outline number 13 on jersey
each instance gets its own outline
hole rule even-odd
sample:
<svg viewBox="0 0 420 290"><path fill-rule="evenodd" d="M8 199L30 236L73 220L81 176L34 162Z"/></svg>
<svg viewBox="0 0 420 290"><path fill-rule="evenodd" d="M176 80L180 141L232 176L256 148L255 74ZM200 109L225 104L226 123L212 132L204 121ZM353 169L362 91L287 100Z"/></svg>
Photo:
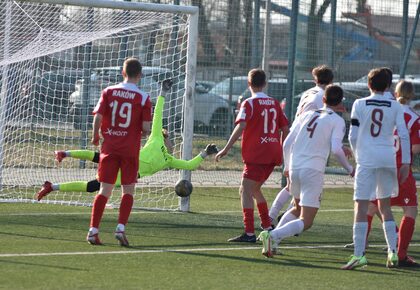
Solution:
<svg viewBox="0 0 420 290"><path fill-rule="evenodd" d="M266 135L269 131L269 123L271 123L271 128L270 132L271 134L275 132L277 124L276 125L277 119L277 112L275 108L272 108L268 109L264 109L261 114L264 118L264 132ZM269 122L269 118L271 117L271 119Z"/></svg>

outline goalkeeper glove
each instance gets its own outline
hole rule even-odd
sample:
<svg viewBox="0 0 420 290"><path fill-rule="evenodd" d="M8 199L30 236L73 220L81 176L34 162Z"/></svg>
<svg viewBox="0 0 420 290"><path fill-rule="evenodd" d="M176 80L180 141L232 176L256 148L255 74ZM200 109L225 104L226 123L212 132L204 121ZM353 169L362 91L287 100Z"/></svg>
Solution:
<svg viewBox="0 0 420 290"><path fill-rule="evenodd" d="M163 96L164 96L170 91L173 84L173 81L171 79L167 79L163 81L162 80L161 87L161 91L160 95Z"/></svg>
<svg viewBox="0 0 420 290"><path fill-rule="evenodd" d="M205 152L209 155L215 154L218 153L219 150L218 149L216 145L214 144L208 144L205 149Z"/></svg>

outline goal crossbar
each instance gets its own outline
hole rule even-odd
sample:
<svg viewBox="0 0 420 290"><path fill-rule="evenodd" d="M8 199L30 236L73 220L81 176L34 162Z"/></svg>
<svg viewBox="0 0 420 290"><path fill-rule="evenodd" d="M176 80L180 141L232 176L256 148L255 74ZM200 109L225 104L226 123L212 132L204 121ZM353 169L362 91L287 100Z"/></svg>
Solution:
<svg viewBox="0 0 420 290"><path fill-rule="evenodd" d="M186 159L192 159L192 144L194 117L194 104L195 86L196 64L197 53L198 31L198 19L199 11L198 7L166 4L145 3L135 2L100 0L16 0L18 1L6 0L6 16L10 14L12 5L18 6L17 10L22 10L23 14L33 20L29 12L29 15L22 4L42 4L58 6L64 6L83 7L88 14L91 8L105 9L138 12L158 12L164 14L171 14L175 16L168 16L176 21L177 17L182 14L188 16L187 27L184 31L186 38L182 39L182 34L178 36L179 41L185 41L181 49L183 49L183 69L184 81L183 88L185 89L183 99L181 140L180 157ZM21 56L20 61L25 63L25 70L31 71L30 80L31 88L35 87L35 77L40 77L47 76L50 71L54 73L53 65L45 63L50 59L60 63L66 63L68 57L76 56L77 49L71 52L66 45L62 45L59 50L54 46L50 46L48 52L45 53L46 58L41 59L44 55L40 55L32 54L32 58L37 59L33 62L29 62L26 55ZM50 109L49 106L59 111L50 111L51 116L55 116L66 113L60 113L60 104L51 103L50 101L41 99L34 105L30 103L31 106L37 106L35 110L27 112L35 115L35 120L43 118L46 125L41 124L37 131L33 131L34 124L28 129L21 129L22 133L30 130L35 137L28 135L33 140L39 135L48 134L48 131L53 129L57 131L66 130L68 121L61 116L57 117L46 117L48 114L41 115L41 109L48 113ZM13 183L14 178L13 171L23 165L6 163L5 159L6 155L6 150L14 146L5 143L12 139L4 137L5 130L10 135L10 128L0 125L0 199L4 201L9 200L28 201L26 198L30 189L26 189L27 192L16 198L9 198L14 194L7 191L1 193L5 174L5 167L7 170L8 186L19 186L19 182ZM13 36L6 32L12 31L14 23L7 21L8 17L3 23L5 28L3 50L3 58L9 60L1 64L2 78L3 84L0 93L0 95L5 96L8 89L17 91L23 88L27 80L22 78L18 86L8 87L8 83L13 84L12 80L14 76L14 72L19 70L15 62L10 61L10 56L15 54L16 51L9 51L9 42L13 40ZM102 39L106 39L126 37L130 32L120 34L120 29L113 28L105 35L90 35L89 41L79 40L74 40L73 47L85 46L83 52L89 59L84 61L88 64L83 68L90 73L84 73L83 79L88 84L86 76L91 76L91 70L89 65L92 44L97 38ZM32 174L25 184L34 185L39 182L38 171L42 170L43 166L48 166L33 160L34 165ZM0 107L0 123L4 119L9 118L6 112L6 105L11 105L10 101L3 97ZM179 199L178 209L182 211L189 211L189 197ZM191 180L191 172L187 171L179 171L179 178ZM17 52L17 54L24 52L28 54L26 49L23 45ZM87 134L82 129L81 132L82 140L86 139ZM46 138L37 140L42 144L51 137L48 135ZM46 70L38 73L35 68L39 69L43 67L44 62ZM168 24L165 29L174 33L175 30L171 30L171 24ZM129 26L123 28L128 31L138 31ZM52 128L56 122L61 122L60 128ZM177 67L172 65L167 68L180 71ZM82 83L82 88L86 93L88 86ZM20 122L12 121L13 126L19 126ZM62 35L58 35L54 40L59 41ZM34 150L38 150L44 151L48 148L44 147ZM164 34L159 34L160 40L162 41ZM63 134L65 139L68 133L71 129ZM20 138L25 142L26 138L22 135ZM38 155L38 160L45 160L43 155L41 159ZM172 45L177 46L176 38ZM47 118L56 118L57 121L50 120ZM172 59L168 56L162 60ZM58 57L63 57L62 60L57 61ZM87 31L79 31L80 35ZM149 208L158 208L160 207L149 206ZM55 146L59 146L52 143L48 145ZM50 89L55 91L55 86ZM64 137L54 136L59 139ZM167 185L162 185L166 190ZM29 150L26 146L23 150ZM50 203L54 203L54 200L50 200ZM50 134L56 134L55 131ZM58 72L59 67L55 70ZM177 54L182 55L178 51ZM85 148L84 144L81 148ZM58 97L54 100L59 100ZM89 18L86 20L89 22ZM43 87L49 89L49 87ZM44 128L43 126L49 126ZM34 179L36 183L34 184ZM55 202L60 203L60 201Z"/></svg>
<svg viewBox="0 0 420 290"><path fill-rule="evenodd" d="M80 6L84 7L101 8L119 9L126 10L133 10L150 11L168 13L183 13L193 15L198 14L199 10L197 6L186 6L166 4L162 4L150 3L118 1L102 0L20 0L26 2L40 3L60 5Z"/></svg>

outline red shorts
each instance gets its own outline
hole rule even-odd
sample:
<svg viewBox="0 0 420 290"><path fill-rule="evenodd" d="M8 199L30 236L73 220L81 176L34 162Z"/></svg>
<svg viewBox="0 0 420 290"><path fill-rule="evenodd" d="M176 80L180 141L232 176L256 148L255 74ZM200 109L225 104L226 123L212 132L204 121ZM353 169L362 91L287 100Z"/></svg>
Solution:
<svg viewBox="0 0 420 290"><path fill-rule="evenodd" d="M397 197L391 198L391 206L416 206L418 205L417 198L417 194L416 181L412 173L411 168L407 179L403 184L399 184L399 192ZM372 202L376 205L377 205L377 200L376 200Z"/></svg>
<svg viewBox="0 0 420 290"><path fill-rule="evenodd" d="M271 174L275 166L275 165L252 164L245 164L244 167L242 176L245 178L262 183L266 181Z"/></svg>
<svg viewBox="0 0 420 290"><path fill-rule="evenodd" d="M139 161L138 157L134 156L130 156L130 157L113 154L101 153L100 156L98 171L98 181L111 184L115 184L118 172L121 168L121 185L129 185L137 182L138 171L139 165Z"/></svg>

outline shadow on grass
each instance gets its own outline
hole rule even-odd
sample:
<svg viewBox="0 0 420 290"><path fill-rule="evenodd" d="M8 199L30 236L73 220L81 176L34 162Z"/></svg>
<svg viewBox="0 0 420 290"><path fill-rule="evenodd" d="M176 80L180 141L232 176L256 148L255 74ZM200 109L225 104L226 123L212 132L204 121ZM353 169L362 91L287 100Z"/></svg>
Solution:
<svg viewBox="0 0 420 290"><path fill-rule="evenodd" d="M183 252L181 251L176 253L187 255L198 256L208 258L225 259L237 261L254 263L261 264L267 264L267 263L276 265L281 266L304 268L331 269L336 269L338 268L318 264L316 265L304 262L294 259L287 259L279 258L281 259L274 258L270 259L262 258L252 258L236 256L231 256L213 253Z"/></svg>
<svg viewBox="0 0 420 290"><path fill-rule="evenodd" d="M0 259L0 264L14 264L28 266L36 266L38 271L40 266L42 268L49 268L65 270L77 271L81 271L85 272L89 270L88 269L69 267L67 267L55 265L49 265L38 263L21 262L17 261L13 261L2 259Z"/></svg>

